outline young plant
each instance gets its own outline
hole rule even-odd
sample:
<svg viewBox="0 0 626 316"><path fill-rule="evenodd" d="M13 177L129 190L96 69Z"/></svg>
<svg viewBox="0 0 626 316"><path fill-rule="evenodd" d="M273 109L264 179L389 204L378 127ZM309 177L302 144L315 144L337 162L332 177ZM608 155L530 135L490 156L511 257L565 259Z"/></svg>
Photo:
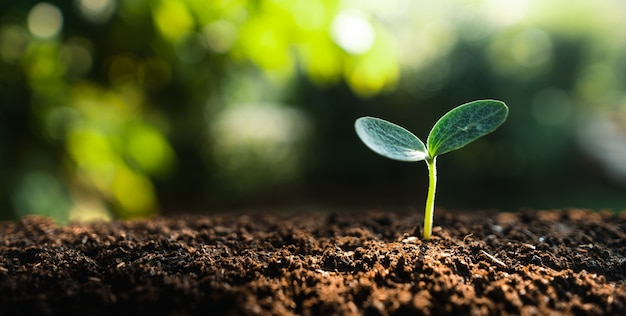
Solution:
<svg viewBox="0 0 626 316"><path fill-rule="evenodd" d="M375 152L385 157L396 160L409 162L425 160L429 171L429 186L425 210L423 240L430 239L432 232L434 204L436 185L436 157L443 154L460 148L483 136L492 132L504 122L508 114L508 108L502 101L488 100L479 100L464 104L453 109L440 118L433 127L429 134L426 145L414 134L400 126L378 118L370 117L362 117L356 120L355 125L356 132L365 145Z"/></svg>

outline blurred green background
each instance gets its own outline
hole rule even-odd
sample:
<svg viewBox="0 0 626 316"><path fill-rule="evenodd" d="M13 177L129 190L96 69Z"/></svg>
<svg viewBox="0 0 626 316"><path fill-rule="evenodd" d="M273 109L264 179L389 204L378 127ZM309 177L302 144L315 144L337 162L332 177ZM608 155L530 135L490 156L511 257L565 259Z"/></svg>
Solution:
<svg viewBox="0 0 626 316"><path fill-rule="evenodd" d="M436 1L417 0L363 1L319 0L108 0L20 1L0 0L0 219L11 219L34 213L52 216L60 221L123 218L182 212L257 208L331 210L369 208L423 207L427 186L427 166L388 160L369 151L354 134L353 121L361 115L377 116L403 125L424 139L435 121L449 109L466 102L484 98L504 100L510 107L510 117L499 130L465 148L439 157L438 207L461 209L493 208L500 209L575 207L626 209L626 6L623 1L458 0Z"/></svg>

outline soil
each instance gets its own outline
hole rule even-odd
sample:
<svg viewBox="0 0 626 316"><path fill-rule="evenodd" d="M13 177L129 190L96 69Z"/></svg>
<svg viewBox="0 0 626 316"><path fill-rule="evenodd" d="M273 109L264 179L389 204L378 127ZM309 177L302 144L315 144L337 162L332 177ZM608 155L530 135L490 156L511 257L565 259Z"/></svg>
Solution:
<svg viewBox="0 0 626 316"><path fill-rule="evenodd" d="M58 225L46 218L27 217L18 222L0 222L0 315L55 314L110 315L114 313L164 315L223 314L260 315L409 315L464 314L480 315L525 314L623 315L626 307L626 213L594 212L586 210L524 211L513 213L472 212L467 213L436 211L434 237L428 242L418 239L422 218L417 210L390 212L372 210L353 213L254 213L191 215L106 223Z"/></svg>

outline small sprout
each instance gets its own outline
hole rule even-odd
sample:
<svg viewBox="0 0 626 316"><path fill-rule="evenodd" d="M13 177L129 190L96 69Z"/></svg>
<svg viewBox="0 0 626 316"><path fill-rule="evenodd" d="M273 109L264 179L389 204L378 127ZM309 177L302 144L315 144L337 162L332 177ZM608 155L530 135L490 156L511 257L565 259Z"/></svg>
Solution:
<svg viewBox="0 0 626 316"><path fill-rule="evenodd" d="M436 122L429 134L426 145L414 134L400 126L378 118L370 117L362 117L356 120L355 125L356 132L365 145L375 152L385 157L396 160L409 162L425 160L429 170L429 187L425 211L423 239L426 240L430 239L432 232L434 204L436 181L436 157L443 154L460 148L483 136L492 132L504 122L508 114L508 108L502 101L488 100L478 100L461 105L451 110Z"/></svg>

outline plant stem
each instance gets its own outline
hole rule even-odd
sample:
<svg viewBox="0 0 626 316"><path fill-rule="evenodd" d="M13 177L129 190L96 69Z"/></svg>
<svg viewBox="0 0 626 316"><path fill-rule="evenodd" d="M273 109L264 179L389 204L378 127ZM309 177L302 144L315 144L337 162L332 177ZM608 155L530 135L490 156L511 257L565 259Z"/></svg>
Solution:
<svg viewBox="0 0 626 316"><path fill-rule="evenodd" d="M429 174L429 186L427 198L426 203L424 219L424 225L423 240L429 240L431 236L433 224L434 205L436 186L436 157L431 158L427 158L426 162L428 166Z"/></svg>

